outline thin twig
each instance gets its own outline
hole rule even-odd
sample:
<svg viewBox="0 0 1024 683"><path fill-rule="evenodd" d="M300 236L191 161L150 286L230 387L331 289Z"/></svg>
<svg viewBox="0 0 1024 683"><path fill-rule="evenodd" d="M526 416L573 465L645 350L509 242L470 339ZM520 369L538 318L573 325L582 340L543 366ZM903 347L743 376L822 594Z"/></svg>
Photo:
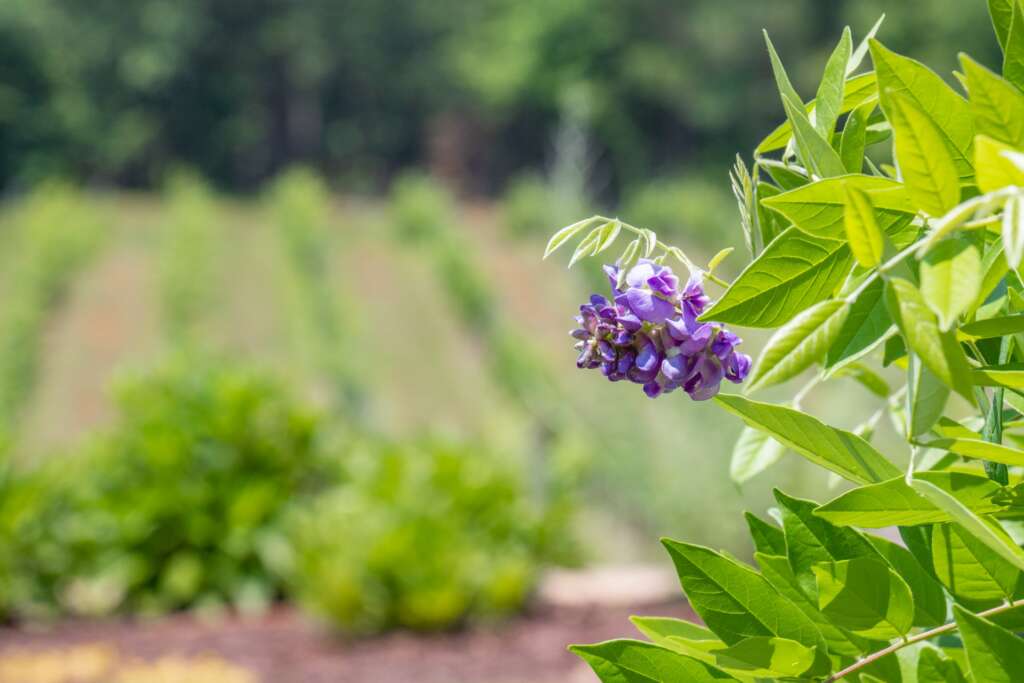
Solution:
<svg viewBox="0 0 1024 683"><path fill-rule="evenodd" d="M932 629L914 635L892 644L885 648L870 654L855 663L825 679L824 683L832 683L839 680L884 657L912 644L926 640L956 630L958 624L954 621ZM977 613L976 616L986 617L1001 613L1024 605L1024 599L1022 599Z"/></svg>

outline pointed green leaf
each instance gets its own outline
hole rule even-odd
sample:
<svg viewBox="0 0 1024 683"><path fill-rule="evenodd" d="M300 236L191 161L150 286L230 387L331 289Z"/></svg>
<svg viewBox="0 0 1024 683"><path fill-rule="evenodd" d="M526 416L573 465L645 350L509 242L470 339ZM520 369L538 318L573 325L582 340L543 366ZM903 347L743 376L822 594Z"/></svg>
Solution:
<svg viewBox="0 0 1024 683"><path fill-rule="evenodd" d="M941 332L936 317L926 304L920 291L910 282L901 278L892 278L887 281L886 300L889 311L903 335L908 345L920 358L926 367L947 385L969 400L973 400L970 368L953 332Z"/></svg>
<svg viewBox="0 0 1024 683"><path fill-rule="evenodd" d="M992 338L1015 334L1024 333L1024 314L1017 314L1001 316L972 322L959 327L960 334L970 338Z"/></svg>
<svg viewBox="0 0 1024 683"><path fill-rule="evenodd" d="M846 170L838 154L828 141L813 127L803 110L802 105L787 97L783 97L784 108L793 126L793 133L801 159L818 177L830 177L844 175Z"/></svg>
<svg viewBox="0 0 1024 683"><path fill-rule="evenodd" d="M834 525L879 528L948 522L952 520L948 512L934 504L907 484L903 475L888 481L853 489L815 509L815 514ZM1002 507L992 502L991 498L999 489L999 485L983 476L960 472L936 471L915 472L915 477L926 480L957 498L964 505L978 514L986 514L998 511Z"/></svg>
<svg viewBox="0 0 1024 683"><path fill-rule="evenodd" d="M1006 156L1003 152L1014 151L1012 147L989 137L985 135L977 135L975 143L975 158L976 178L979 189L983 192L992 192L1010 186L1024 186L1024 172Z"/></svg>
<svg viewBox="0 0 1024 683"><path fill-rule="evenodd" d="M938 650L930 648L924 648L920 654L916 671L917 683L968 683L956 661L942 657Z"/></svg>
<svg viewBox="0 0 1024 683"><path fill-rule="evenodd" d="M569 649L588 663L603 683L675 683L679 681L698 683L712 683L737 680L718 669L669 649L648 642L629 640L616 640L590 645L574 645Z"/></svg>
<svg viewBox="0 0 1024 683"><path fill-rule="evenodd" d="M769 210L761 203L762 199L778 195L782 192L779 188L766 182L759 182L756 187L758 221L763 245L767 246L790 225L782 216L773 211Z"/></svg>
<svg viewBox="0 0 1024 683"><path fill-rule="evenodd" d="M905 95L912 101L918 111L927 113L941 133L955 164L960 179L968 179L974 174L972 169L974 128L969 106L965 99L952 90L939 76L920 63L891 51L876 40L871 40L871 52L878 80L881 104L888 116L891 110L891 97L893 93Z"/></svg>
<svg viewBox="0 0 1024 683"><path fill-rule="evenodd" d="M717 637L707 628L689 621L666 617L649 617L631 616L630 620L642 634L656 644L667 646L665 641L671 637L677 637L698 640L705 640L718 641Z"/></svg>
<svg viewBox="0 0 1024 683"><path fill-rule="evenodd" d="M594 251L595 256L611 246L615 241L619 234L622 226L620 221L616 220L609 221L601 228Z"/></svg>
<svg viewBox="0 0 1024 683"><path fill-rule="evenodd" d="M894 131L895 156L905 183L907 193L913 202L926 213L936 217L943 215L958 204L960 198L959 175L953 159L946 146L944 136L929 114L918 107L913 99L898 92L888 92L883 95L883 107Z"/></svg>
<svg viewBox="0 0 1024 683"><path fill-rule="evenodd" d="M961 60L967 79L970 109L977 133L983 134L1003 143L1017 147L1024 147L1024 95L1015 86L962 53Z"/></svg>
<svg viewBox="0 0 1024 683"><path fill-rule="evenodd" d="M775 333L768 342L749 378L747 390L751 392L783 382L797 375L823 357L836 338L851 308L841 299L821 302L802 312Z"/></svg>
<svg viewBox="0 0 1024 683"><path fill-rule="evenodd" d="M939 438L922 440L922 444L930 448L935 448L949 451L968 458L982 459L1014 466L1024 466L1024 451L1010 446L971 438Z"/></svg>
<svg viewBox="0 0 1024 683"><path fill-rule="evenodd" d="M1024 199L1019 195L1014 195L1008 199L1004 208L1002 227L1002 241L1005 258L1009 267L1015 270L1019 268L1024 252Z"/></svg>
<svg viewBox="0 0 1024 683"><path fill-rule="evenodd" d="M988 6L990 15L999 45L1005 52L1005 47L1009 34L1013 16L1013 11L1014 5L1020 0L988 0Z"/></svg>
<svg viewBox="0 0 1024 683"><path fill-rule="evenodd" d="M874 72L868 72L854 77L846 81L844 88L843 102L840 110L840 114L848 112L865 103L871 101L877 102L878 97L877 86ZM762 155L780 149L785 148L792 135L792 127L788 119L787 119L762 141L755 150L755 155ZM811 102L804 108L808 114L815 108L815 103Z"/></svg>
<svg viewBox="0 0 1024 683"><path fill-rule="evenodd" d="M870 650L871 646L870 642L841 630L829 622L817 608L816 599L813 603L803 592L790 566L787 558L783 555L770 555L757 551L755 558L765 578L785 597L803 611L819 630L826 642L830 653L851 657L855 657Z"/></svg>
<svg viewBox="0 0 1024 683"><path fill-rule="evenodd" d="M740 417L750 426L769 433L780 442L811 461L856 483L864 484L880 482L900 474L900 470L865 440L848 431L829 426L811 416L788 407L753 401L740 396L721 394L714 399L726 410Z"/></svg>
<svg viewBox="0 0 1024 683"><path fill-rule="evenodd" d="M867 269L881 264L884 243L883 235L877 224L870 198L867 193L851 185L846 185L845 190L845 205L844 224L845 232L851 251L859 264Z"/></svg>
<svg viewBox="0 0 1024 683"><path fill-rule="evenodd" d="M977 368L972 371L972 379L978 386L999 386L1019 390L1024 390L1024 364L1018 363Z"/></svg>
<svg viewBox="0 0 1024 683"><path fill-rule="evenodd" d="M780 459L786 450L784 446L763 432L747 427L742 432L733 449L730 465L730 476L735 483L742 484L768 468Z"/></svg>
<svg viewBox="0 0 1024 683"><path fill-rule="evenodd" d="M794 228L789 228L771 243L734 281L725 294L701 316L701 320L710 320L753 327L774 327L785 323L802 310L826 298L836 289L849 270L852 260L848 247L842 242L811 237Z"/></svg>
<svg viewBox="0 0 1024 683"><path fill-rule="evenodd" d="M792 640L774 637L759 636L745 639L729 647L711 651L718 666L725 669L742 671L754 677L795 677L827 674L829 669L827 657L815 668L815 663L818 658L815 650Z"/></svg>
<svg viewBox="0 0 1024 683"><path fill-rule="evenodd" d="M550 239L545 249L543 257L545 259L551 254L577 234L588 227L596 221L598 217L590 217L567 226L557 231Z"/></svg>
<svg viewBox="0 0 1024 683"><path fill-rule="evenodd" d="M764 200L762 204L780 213L801 230L815 236L832 239L845 239L846 187L853 187L867 194L875 210L874 214L877 225L884 233L897 230L909 221L917 211L907 194L902 184L887 178L864 175L847 175L839 178L828 178L814 182Z"/></svg>
<svg viewBox="0 0 1024 683"><path fill-rule="evenodd" d="M846 170L850 173L859 174L863 169L864 155L867 142L868 120L877 103L873 101L869 101L853 110L847 118L840 141L840 157Z"/></svg>
<svg viewBox="0 0 1024 683"><path fill-rule="evenodd" d="M785 539L783 531L775 525L766 522L750 512L745 512L745 517L756 551L772 555L786 555Z"/></svg>
<svg viewBox="0 0 1024 683"><path fill-rule="evenodd" d="M937 316L940 330L947 331L953 326L961 314L967 312L980 292L982 281L982 270L981 255L974 243L965 239L948 239L941 242L928 252L922 261L920 270L921 292L927 304Z"/></svg>
<svg viewBox="0 0 1024 683"><path fill-rule="evenodd" d="M818 603L822 613L837 625L864 637L886 639L899 637L907 633L912 626L914 609L912 596L909 586L885 562L867 557L856 559L815 564L813 570L817 581Z"/></svg>
<svg viewBox="0 0 1024 683"><path fill-rule="evenodd" d="M1024 12L1019 1L1012 3L1012 15L1009 29L1004 46L1003 77L1019 88L1024 88Z"/></svg>
<svg viewBox="0 0 1024 683"><path fill-rule="evenodd" d="M876 346L892 328L893 324L884 300L885 282L879 278L862 291L852 306L848 316L826 356L825 367L831 369L856 359Z"/></svg>
<svg viewBox="0 0 1024 683"><path fill-rule="evenodd" d="M908 365L908 404L910 408L908 418L908 436L915 437L927 433L942 415L950 393L949 387L936 377L920 360L915 354L910 354Z"/></svg>
<svg viewBox="0 0 1024 683"><path fill-rule="evenodd" d="M958 600L990 606L1013 596L1020 577L1020 571L993 550L970 535L964 528L954 524L943 524L934 528L932 539L932 559L936 574L940 580Z"/></svg>
<svg viewBox="0 0 1024 683"><path fill-rule="evenodd" d="M815 126L817 130L825 140L829 140L833 134L842 104L846 73L852 50L852 36L848 26L843 31L841 38L826 64L822 79L819 85L815 101Z"/></svg>
<svg viewBox="0 0 1024 683"><path fill-rule="evenodd" d="M914 607L913 626L925 628L937 626L946 622L948 609L942 585L938 582L910 551L898 544L881 537L866 535L867 539L879 554L898 575L906 582L912 593Z"/></svg>
<svg viewBox="0 0 1024 683"><path fill-rule="evenodd" d="M780 594L760 575L751 568L704 547L663 539L663 543L673 560L683 588L692 606L707 626L727 645L733 645L746 638L754 636L776 636L794 640L808 647L825 646L821 636L813 623L794 605Z"/></svg>
<svg viewBox="0 0 1024 683"><path fill-rule="evenodd" d="M1021 683L1024 679L1024 641L1009 631L985 619L974 615L959 607L954 607L954 613L965 648L971 679L978 683Z"/></svg>
<svg viewBox="0 0 1024 683"><path fill-rule="evenodd" d="M972 536L986 545L1019 569L1024 569L1024 552L993 519L977 515L955 497L929 482L916 476L909 481L912 487L950 515L960 527Z"/></svg>

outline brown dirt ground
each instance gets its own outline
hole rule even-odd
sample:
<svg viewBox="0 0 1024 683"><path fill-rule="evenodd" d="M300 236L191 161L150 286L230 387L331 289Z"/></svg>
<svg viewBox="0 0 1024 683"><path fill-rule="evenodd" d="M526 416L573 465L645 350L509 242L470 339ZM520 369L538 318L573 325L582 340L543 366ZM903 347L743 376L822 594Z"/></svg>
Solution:
<svg viewBox="0 0 1024 683"><path fill-rule="evenodd" d="M587 683L597 680L566 648L567 643L594 642L616 637L633 637L628 615L636 613L695 618L683 602L632 610L626 607L546 608L503 624L448 634L425 636L402 633L355 641L341 641L306 621L290 608L280 607L262 617L246 619L231 617L213 623L184 614L149 622L64 622L47 629L0 629L0 658L14 654L54 657L84 645L100 645L114 648L121 656L150 660L168 657L214 657L249 670L260 683Z"/></svg>

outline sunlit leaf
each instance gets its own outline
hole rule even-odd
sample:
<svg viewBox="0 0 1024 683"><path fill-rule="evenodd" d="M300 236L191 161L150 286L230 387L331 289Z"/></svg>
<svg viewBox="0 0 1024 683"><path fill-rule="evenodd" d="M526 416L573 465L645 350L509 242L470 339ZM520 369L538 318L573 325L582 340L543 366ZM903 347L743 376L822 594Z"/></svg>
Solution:
<svg viewBox="0 0 1024 683"><path fill-rule="evenodd" d="M932 216L942 216L959 203L960 198L959 175L953 159L946 146L943 133L929 113L918 107L914 99L898 92L883 93L883 107L894 130L895 153L909 197L921 209Z"/></svg>
<svg viewBox="0 0 1024 683"><path fill-rule="evenodd" d="M981 256L975 244L965 239L947 239L928 252L920 266L921 293L925 301L938 318L940 330L947 331L955 324L960 315L968 311L980 292L983 278Z"/></svg>
<svg viewBox="0 0 1024 683"><path fill-rule="evenodd" d="M817 581L818 600L820 609L833 623L864 637L889 639L902 636L910 630L913 620L913 600L909 585L884 562L869 557L856 559L816 564L813 568Z"/></svg>
<svg viewBox="0 0 1024 683"><path fill-rule="evenodd" d="M849 305L840 299L821 302L802 312L783 327L779 328L766 345L748 380L748 392L783 382L795 376L822 358L835 339L849 312Z"/></svg>
<svg viewBox="0 0 1024 683"><path fill-rule="evenodd" d="M741 433L734 447L730 463L730 475L733 481L738 484L742 484L767 469L781 458L785 451L785 447L766 433L747 427Z"/></svg>
<svg viewBox="0 0 1024 683"><path fill-rule="evenodd" d="M983 618L974 615L956 605L954 611L960 635L963 641L972 680L979 683L1021 683L1024 668L1024 640L1005 629Z"/></svg>

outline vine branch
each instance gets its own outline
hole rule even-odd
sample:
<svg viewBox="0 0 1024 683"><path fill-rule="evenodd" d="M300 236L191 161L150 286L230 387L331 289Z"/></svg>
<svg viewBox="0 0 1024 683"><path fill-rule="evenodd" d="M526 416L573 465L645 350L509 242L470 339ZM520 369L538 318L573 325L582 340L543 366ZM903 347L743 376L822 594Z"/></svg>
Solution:
<svg viewBox="0 0 1024 683"><path fill-rule="evenodd" d="M868 655L842 670L825 679L823 683L831 683L838 681L883 658L907 646L956 630L958 624L954 621L938 627L913 635ZM1007 611L1024 605L1024 598L977 613L976 616L987 617Z"/></svg>

